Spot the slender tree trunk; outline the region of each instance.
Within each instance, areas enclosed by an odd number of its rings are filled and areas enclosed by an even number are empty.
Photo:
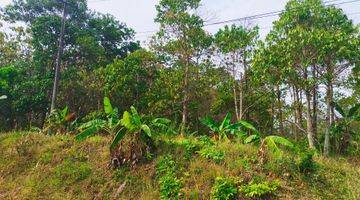
[[[315,138],[317,134],[317,106],[318,102],[317,95],[318,87],[316,83],[315,84],[313,87],[312,96],[313,94],[312,108],[313,116],[312,120],[313,118],[312,126],[313,124],[313,133]],[[313,77],[316,81],[317,78],[316,67],[317,66],[313,65],[312,74],[313,72]]]
[[[313,123],[312,125],[313,121],[311,113],[311,92],[308,90],[306,90],[305,93],[306,98],[307,112],[306,110],[307,117],[306,122],[307,120],[307,134],[309,145],[310,148],[313,149],[315,148],[314,143],[314,142]]]
[[[65,29],[66,13],[66,2],[63,3],[63,8],[61,24],[61,30],[59,40],[59,48],[57,54],[55,70],[55,75],[53,89],[51,103],[51,112],[55,110],[56,105],[56,100],[58,89],[59,82],[60,76],[60,72],[61,58],[63,51],[64,45],[64,41],[63,41]]]
[[[244,74],[244,87],[243,91],[249,95],[247,96],[251,96],[251,91],[249,89],[248,72],[248,68],[247,57],[245,52],[247,51],[245,50],[244,49],[243,58]],[[250,119],[250,113],[248,109],[247,111],[243,111],[246,113],[244,113],[245,117],[245,120],[249,121]],[[247,101],[246,104],[248,105]],[[244,92],[241,93],[244,94]]]
[[[333,103],[333,73],[330,66],[328,68],[329,77],[328,75],[327,82],[326,103],[327,107],[326,117],[327,119],[327,125],[325,134],[324,147],[324,155],[327,156],[329,155],[330,147],[330,131],[334,121],[333,114],[332,101]]]
[[[182,121],[181,135],[182,134],[184,134],[187,126],[188,111],[189,97],[189,66],[190,62],[188,57],[187,60],[184,71],[184,87],[183,94],[184,92],[183,103]]]
[[[295,86],[293,86],[292,89],[293,106],[293,110],[294,120],[295,125],[293,127],[293,134],[295,138],[295,140],[297,140],[298,132],[297,127],[298,126],[295,126],[299,124],[298,120],[299,121],[297,113],[297,107],[298,101],[296,91],[297,93]]]
[[[239,119],[237,120],[242,120],[244,111],[244,90],[243,79],[243,75],[244,74],[240,73],[240,89],[239,96],[240,94],[239,101]]]
[[[278,85],[276,85],[277,99],[278,116],[277,117],[279,121],[279,129],[280,135],[283,135],[284,133],[284,127],[283,116],[281,97],[281,93],[280,86]]]
[[[235,65],[233,65],[233,70],[232,68],[233,74],[233,94],[235,109],[235,113],[237,120],[240,120],[239,110],[238,103],[236,87],[236,74]],[[241,90],[240,91],[241,93]]]

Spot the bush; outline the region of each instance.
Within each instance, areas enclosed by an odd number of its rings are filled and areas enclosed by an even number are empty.
[[[180,195],[180,191],[182,187],[180,180],[176,177],[176,164],[174,160],[173,160],[171,156],[165,156],[160,159],[157,165],[157,170],[156,172],[159,177],[160,195],[161,199],[179,199]]]
[[[200,150],[202,146],[201,144],[194,139],[187,139],[185,140],[181,143],[182,145],[185,149],[185,155],[184,155],[186,159],[190,159],[194,153]]]
[[[160,177],[159,181],[160,189],[160,195],[161,199],[179,199],[181,187],[181,184],[179,179],[175,177],[173,173],[169,172],[164,176]]]
[[[277,180],[273,182],[264,181],[266,182],[256,183],[254,183],[252,182],[247,185],[241,187],[240,190],[241,192],[245,194],[245,196],[252,198],[260,198],[269,195],[274,194],[274,193],[278,188],[280,186],[280,182]]]
[[[238,189],[236,186],[236,185],[235,181],[229,178],[217,177],[215,181],[215,183],[211,191],[211,199],[218,200],[229,200],[236,199],[238,194]]]
[[[315,161],[314,162],[313,157],[315,153],[314,151],[309,151],[301,155],[301,158],[299,164],[299,168],[300,172],[307,176],[311,175],[311,174],[316,172],[317,170],[317,165]]]
[[[198,152],[202,157],[213,160],[214,161],[218,164],[220,164],[223,160],[224,162],[225,157],[225,153],[222,151],[215,148],[217,147],[212,146],[210,147],[206,147],[199,151]]]

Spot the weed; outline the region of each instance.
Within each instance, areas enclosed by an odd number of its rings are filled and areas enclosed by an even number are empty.
[[[238,188],[236,187],[236,183],[233,179],[229,178],[217,177],[214,185],[211,192],[211,199],[218,200],[232,200],[237,198],[238,194]]]
[[[299,168],[300,172],[307,176],[309,176],[317,171],[318,166],[317,165],[313,158],[315,152],[313,151],[307,151],[302,155],[299,163]]]
[[[219,164],[224,161],[225,157],[225,153],[222,151],[217,149],[216,147],[212,146],[210,147],[206,147],[199,151],[198,152],[202,157],[215,161],[215,163]]]
[[[245,194],[245,196],[253,198],[260,198],[269,195],[274,194],[274,193],[278,188],[280,185],[280,181],[276,180],[272,182],[270,182],[266,181],[258,183],[251,182],[247,185],[241,187],[240,190],[241,192]]]
[[[157,174],[159,177],[160,195],[161,199],[179,199],[180,195],[180,191],[182,187],[180,180],[176,177],[176,164],[174,160],[173,160],[171,156],[166,156],[162,158],[158,161],[157,168]]]

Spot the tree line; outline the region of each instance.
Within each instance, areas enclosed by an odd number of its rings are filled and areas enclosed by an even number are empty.
[[[327,6],[319,0],[290,0],[264,41],[259,38],[259,26],[226,25],[213,35],[204,30],[204,19],[197,13],[201,0],[161,0],[156,7],[157,14],[155,20],[161,27],[151,39],[149,48],[143,48],[134,38],[135,31],[108,14],[101,14],[88,9],[86,0],[68,0],[64,40],[64,52],[61,58],[60,83],[57,98],[57,109],[67,108],[80,122],[107,117],[102,110],[104,96],[110,98],[113,105],[123,112],[132,106],[150,118],[156,116],[170,118],[181,134],[202,134],[207,131],[200,121],[207,116],[212,116],[217,120],[223,119],[227,112],[233,114],[233,121],[245,120],[255,125],[264,134],[281,136],[305,142],[308,146],[323,151],[326,156],[331,152],[344,153],[351,145],[351,141],[359,137],[357,132],[360,128],[357,116],[360,101],[359,72],[360,40],[359,25],[353,23],[342,10],[334,6]],[[10,31],[0,31],[0,95],[6,95],[6,99],[0,100],[0,126],[2,130],[42,128],[50,111],[51,96],[61,23],[62,3],[56,0],[46,1],[15,0],[1,11],[1,21],[15,24]]]

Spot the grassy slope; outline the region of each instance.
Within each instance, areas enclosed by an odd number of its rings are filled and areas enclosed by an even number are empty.
[[[212,186],[216,177],[220,176],[233,177],[239,177],[244,183],[253,180],[268,180],[281,179],[281,187],[271,199],[360,199],[360,171],[358,162],[350,163],[344,159],[332,159],[328,160],[318,159],[319,165],[319,171],[310,179],[306,179],[301,176],[294,167],[290,167],[289,156],[277,162],[270,162],[263,167],[259,167],[257,163],[257,147],[235,143],[222,143],[216,148],[225,151],[225,159],[221,164],[217,164],[213,161],[195,155],[190,159],[183,157],[186,152],[183,143],[184,139],[178,138],[158,143],[159,149],[153,159],[132,169],[126,167],[116,170],[108,170],[109,156],[108,146],[109,138],[97,136],[80,143],[74,142],[72,136],[58,136],[52,137],[36,134],[23,135],[18,133],[16,134],[0,134],[0,199],[159,199],[159,187],[156,175],[156,164],[161,157],[168,154],[172,155],[178,166],[178,175],[183,186],[181,195],[185,199],[209,199]],[[126,179],[126,185],[119,195],[118,193],[119,188]]]

